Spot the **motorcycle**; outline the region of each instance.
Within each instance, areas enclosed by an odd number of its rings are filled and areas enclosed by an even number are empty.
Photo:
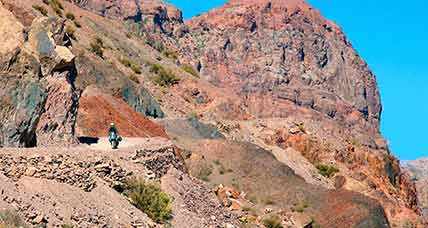
[[[115,132],[110,132],[109,137],[109,141],[112,147],[112,149],[118,149],[119,144],[122,140],[122,137],[118,136]]]

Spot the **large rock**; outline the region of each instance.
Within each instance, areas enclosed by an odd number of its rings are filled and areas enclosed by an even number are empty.
[[[47,95],[40,83],[35,80],[29,79],[12,83],[16,86],[10,87],[1,86],[4,93],[0,99],[0,104],[1,108],[0,115],[2,119],[2,124],[0,128],[0,146],[25,147],[29,147],[37,145],[36,130],[37,125],[43,112],[43,108],[46,101]]]
[[[24,26],[14,17],[12,13],[7,10],[3,7],[3,3],[0,2],[0,32],[2,39],[0,43],[0,57],[16,49],[22,44],[24,40],[24,36],[23,32]]]
[[[21,50],[24,40],[23,25],[8,11],[0,4],[0,37],[5,38],[0,45],[0,116],[1,120],[0,129],[0,146],[33,146],[37,143],[35,133],[36,128],[45,103],[47,95],[41,82],[39,82],[40,66],[37,60],[32,56],[26,53]]]
[[[65,32],[65,25],[63,20],[55,18],[40,17],[34,20],[28,36],[28,48],[39,60],[42,66],[42,73],[44,76],[52,74],[55,71],[62,71],[66,68],[73,67],[75,57],[67,47],[63,46],[63,41],[68,38]]]
[[[165,115],[157,101],[153,97],[148,90],[143,87],[136,87],[132,85],[125,85],[122,91],[122,96],[125,101],[135,110],[140,113],[146,116],[150,116],[156,118],[163,118]]]
[[[0,113],[4,122],[0,128],[0,146],[10,146],[29,147],[39,145],[55,144],[64,142],[68,143],[74,141],[74,129],[80,92],[75,89],[74,82],[77,75],[74,62],[75,57],[67,47],[62,46],[64,41],[68,39],[64,31],[64,20],[53,18],[41,17],[34,20],[28,32],[28,41],[24,42],[22,27],[12,14],[6,14],[4,9],[0,7],[0,13],[4,15],[5,25],[15,26],[15,30],[7,27],[0,26],[1,35],[6,34],[9,48],[1,48],[2,58],[0,63],[1,75],[1,94],[0,103],[3,108]]]

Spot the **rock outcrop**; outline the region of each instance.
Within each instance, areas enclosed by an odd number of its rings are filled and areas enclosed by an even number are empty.
[[[27,34],[28,38],[24,41],[23,25],[11,14],[2,17],[7,27],[2,29],[8,30],[9,25],[15,28],[15,44],[10,44],[2,50],[2,96],[1,100],[2,106],[1,114],[5,122],[2,126],[0,145],[29,147],[43,144],[62,143],[71,143],[74,139],[74,127],[80,93],[74,86],[76,71],[74,63],[74,56],[64,44],[68,38],[64,31],[64,20],[44,17],[35,19]],[[12,31],[5,31],[6,34],[12,34]],[[13,20],[15,25],[10,24]]]
[[[318,12],[302,1],[232,1],[224,6],[187,22],[190,32],[180,40],[179,52],[189,56],[189,62],[199,69],[203,77],[219,87],[227,87],[236,91],[242,98],[242,103],[250,114],[257,118],[270,117],[286,117],[288,112],[282,112],[290,104],[314,110],[326,117],[342,121],[346,124],[355,125],[347,120],[353,115],[357,115],[360,120],[357,125],[369,128],[371,133],[377,133],[381,109],[380,100],[375,77],[366,64],[358,55],[339,28],[334,24],[324,19]]]

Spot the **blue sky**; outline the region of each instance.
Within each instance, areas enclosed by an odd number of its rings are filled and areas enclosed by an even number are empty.
[[[359,53],[367,62],[377,77],[382,99],[383,109],[381,131],[388,141],[394,154],[403,160],[414,159],[428,155],[428,18],[427,14],[428,8],[428,0],[409,0],[405,1],[393,0],[359,0],[355,1],[333,0],[308,0],[315,8],[319,9],[324,16],[336,22],[345,32]],[[221,0],[200,1],[196,0],[170,0],[170,2],[183,10],[186,19],[215,7],[221,6],[225,1]]]

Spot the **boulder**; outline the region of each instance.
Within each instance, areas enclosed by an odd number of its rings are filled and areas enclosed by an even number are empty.
[[[2,41],[0,43],[0,59],[4,55],[11,52],[23,44],[24,40],[24,27],[15,17],[11,12],[7,10],[3,7],[3,3],[0,2],[0,32]]]
[[[42,75],[46,76],[51,74],[55,71],[61,71],[65,68],[70,68],[74,63],[73,61],[75,57],[68,48],[62,45],[62,40],[66,39],[64,28],[64,20],[54,18],[40,17],[33,21],[28,37],[28,48],[39,60],[42,66]]]

